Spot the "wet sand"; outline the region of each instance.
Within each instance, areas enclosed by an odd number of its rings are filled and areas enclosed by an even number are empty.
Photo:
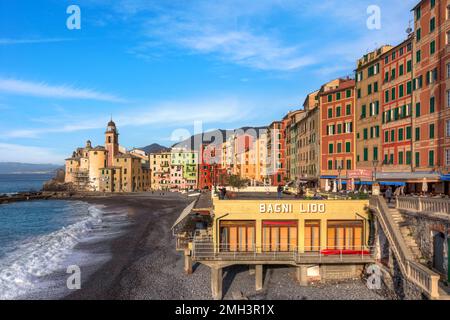
[[[175,250],[175,240],[170,229],[176,219],[189,202],[195,199],[173,193],[167,193],[163,195],[154,194],[117,195],[109,197],[96,197],[79,199],[92,204],[105,205],[108,212],[122,212],[126,211],[131,223],[119,237],[94,243],[80,244],[77,249],[98,254],[111,254],[111,259],[100,267],[96,266],[86,267],[98,269],[92,273],[92,270],[81,270],[82,274],[92,274],[86,279],[82,279],[82,288],[71,293],[64,299],[133,299],[129,292],[135,285],[133,279],[134,275],[131,267],[139,262],[141,258],[161,251],[166,252],[171,256],[171,260],[181,260],[181,256]]]

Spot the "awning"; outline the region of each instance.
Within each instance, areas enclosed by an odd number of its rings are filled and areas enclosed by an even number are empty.
[[[441,181],[450,181],[450,175],[441,175],[440,177]]]
[[[173,230],[175,227],[189,215],[194,207],[196,201],[194,201],[184,209],[178,218],[173,225],[171,229]]]
[[[404,182],[387,181],[380,181],[379,183],[380,185],[395,186],[406,186],[406,183]]]
[[[319,178],[324,179],[335,179],[338,177],[336,176],[322,176]]]

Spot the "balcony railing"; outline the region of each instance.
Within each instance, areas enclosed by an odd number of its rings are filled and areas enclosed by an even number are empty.
[[[272,250],[271,244],[257,246],[253,244],[247,245],[241,245],[237,244],[233,246],[227,245],[216,245],[212,242],[202,242],[194,241],[192,248],[192,257],[194,260],[225,261],[271,261],[297,263],[350,263],[354,262],[369,263],[374,261],[373,247],[365,246],[359,246],[348,248],[337,247],[333,248],[327,247],[308,247],[306,251],[302,251],[299,247],[282,249],[282,245],[276,250]]]
[[[398,197],[396,201],[396,205],[397,209],[431,213],[437,213],[450,215],[450,199],[435,198],[415,197]]]

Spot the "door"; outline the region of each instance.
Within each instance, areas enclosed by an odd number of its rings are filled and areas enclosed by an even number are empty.
[[[262,237],[263,251],[268,252],[287,252],[296,250],[298,245],[297,236],[298,234],[297,221],[263,221],[263,228]]]
[[[439,232],[438,232],[434,235],[433,240],[433,267],[440,272],[440,273],[445,274],[444,263],[444,245],[445,237],[443,233]]]
[[[363,233],[363,221],[359,220],[353,221],[328,221],[327,232],[327,248],[333,250],[362,250],[364,242]]]
[[[309,220],[305,221],[305,252],[316,252],[320,251],[320,221],[307,221]]]
[[[220,237],[219,242],[221,251],[242,252],[246,252],[255,250],[255,221],[220,221]]]

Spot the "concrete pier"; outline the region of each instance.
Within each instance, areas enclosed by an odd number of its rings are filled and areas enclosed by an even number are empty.
[[[214,300],[221,300],[223,295],[222,291],[223,273],[223,269],[218,267],[211,267],[211,284],[212,296]]]
[[[256,291],[260,291],[263,290],[264,282],[264,276],[263,269],[264,271],[263,265],[256,265],[255,268],[255,285]]]
[[[308,267],[305,265],[301,265],[297,267],[296,274],[296,278],[300,285],[302,286],[306,286],[308,285],[307,276],[307,271]]]
[[[192,274],[193,270],[193,265],[192,258],[190,254],[190,250],[185,250],[184,255],[184,270],[186,273],[187,274]]]

